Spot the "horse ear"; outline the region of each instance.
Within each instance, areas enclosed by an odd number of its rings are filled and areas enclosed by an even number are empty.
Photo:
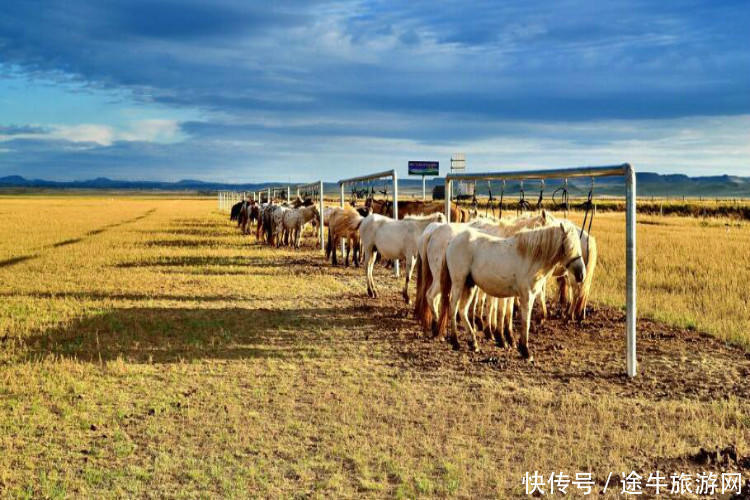
[[[560,223],[560,227],[564,234],[565,232],[566,234],[566,230],[563,223],[561,221]]]
[[[544,209],[542,209],[541,215],[543,223],[546,223],[547,221],[547,217],[546,210]]]

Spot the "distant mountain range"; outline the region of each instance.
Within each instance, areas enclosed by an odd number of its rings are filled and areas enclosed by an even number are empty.
[[[281,182],[249,183],[223,183],[186,179],[175,182],[114,180],[103,177],[88,180],[63,182],[38,179],[29,179],[16,175],[0,177],[0,188],[37,189],[167,191],[199,192],[206,193],[219,190],[252,191],[287,185]],[[717,176],[691,177],[680,174],[663,175],[658,173],[640,172],[636,174],[638,196],[737,197],[750,198],[750,177],[731,176],[727,175]],[[624,183],[621,177],[597,178],[594,185],[595,193],[601,195],[622,195],[624,191]],[[421,192],[421,179],[412,177],[399,179],[399,187],[403,194],[412,194]],[[569,190],[572,196],[580,196],[588,191],[590,184],[589,179],[571,179],[569,183]],[[530,199],[538,197],[540,186],[538,182],[526,181],[524,185],[526,196]],[[520,185],[516,182],[506,182],[505,196],[518,196]],[[563,181],[547,180],[545,187],[545,196],[549,196]],[[444,184],[444,178],[438,177],[427,180],[427,188],[431,193],[433,186]],[[338,188],[335,182],[325,182],[326,194],[338,194]],[[487,181],[477,182],[477,193],[487,194],[488,190]],[[492,182],[493,196],[498,197],[500,193],[500,182]],[[374,184],[375,189],[382,189],[388,182],[382,181]],[[361,184],[360,189],[370,185]]]

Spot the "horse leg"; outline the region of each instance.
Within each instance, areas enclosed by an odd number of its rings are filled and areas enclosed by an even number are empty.
[[[354,252],[354,256],[353,258],[355,267],[359,267],[360,263],[361,243],[358,238],[350,237],[350,244],[352,247]]]
[[[473,286],[474,287],[464,287],[462,291],[462,296],[459,302],[462,321],[469,334],[469,340],[468,342],[469,350],[475,352],[479,352],[479,350],[475,334],[475,330],[469,319],[469,311],[471,307],[474,296],[476,295],[477,287]]]
[[[451,290],[449,314],[450,315],[451,331],[450,342],[454,350],[459,350],[460,348],[458,336],[457,315],[459,302],[463,293],[465,285],[463,281],[459,282],[453,282]]]
[[[408,290],[412,274],[415,266],[416,260],[412,255],[406,255],[405,260],[405,267],[406,265],[405,274],[405,284],[402,293],[404,299],[406,304],[409,305],[410,303],[410,298]]]
[[[510,297],[504,299],[503,309],[504,313],[503,323],[501,326],[508,346],[512,348],[516,343],[513,332],[513,319],[515,299],[516,298]]]
[[[507,346],[504,338],[505,318],[507,311],[507,303],[506,299],[495,298],[493,303],[494,309],[493,320],[494,318],[494,339],[497,346],[503,348]],[[500,320],[498,328],[498,315]]]
[[[528,347],[529,332],[531,323],[531,314],[535,296],[529,292],[524,292],[520,300],[520,312],[521,324],[523,331],[518,346],[521,356],[531,362],[533,362],[533,358]]]
[[[541,317],[539,323],[540,325],[544,323],[548,316],[548,313],[546,305],[546,280],[543,285],[539,294],[539,301],[541,309]]]
[[[378,297],[374,289],[372,276],[376,255],[372,248],[365,248],[365,258],[364,260],[366,264],[366,274],[367,292],[370,297],[374,298]]]
[[[490,297],[485,294],[484,298],[482,299],[481,314],[486,340],[490,340],[494,337],[494,333],[497,328],[496,319],[497,299],[493,297]]]
[[[473,294],[473,300],[469,306],[471,309],[471,322],[474,329],[479,329],[478,324],[479,320],[477,316],[477,310],[479,299],[480,292]]]
[[[346,254],[344,260],[344,266],[347,267],[349,266],[349,261],[351,249],[351,245],[349,244],[345,244],[346,250]],[[343,239],[346,240],[345,236]]]
[[[337,251],[339,240],[338,236],[334,233],[330,241],[331,241],[331,247],[332,263],[333,267],[338,265],[337,255]],[[330,235],[330,228],[329,230],[329,237]]]
[[[425,299],[430,311],[431,317],[425,319],[423,326],[426,335],[429,329],[432,334],[432,338],[436,338],[438,336],[437,325],[437,319],[439,315],[440,297],[439,280],[433,280],[433,281],[425,294]]]

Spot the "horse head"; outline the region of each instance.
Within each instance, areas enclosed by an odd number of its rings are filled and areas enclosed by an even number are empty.
[[[562,242],[561,251],[563,264],[568,272],[572,274],[576,282],[581,283],[585,279],[586,271],[586,266],[583,257],[580,238],[573,224],[567,221],[561,221],[559,225],[562,235]]]

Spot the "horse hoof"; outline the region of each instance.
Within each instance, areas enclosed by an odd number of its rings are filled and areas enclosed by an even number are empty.
[[[518,349],[521,356],[525,359],[530,360],[528,359],[533,359],[529,351],[527,346],[522,344],[519,344]]]
[[[479,353],[480,351],[479,347],[478,346],[475,342],[468,342],[468,347],[470,352]]]

